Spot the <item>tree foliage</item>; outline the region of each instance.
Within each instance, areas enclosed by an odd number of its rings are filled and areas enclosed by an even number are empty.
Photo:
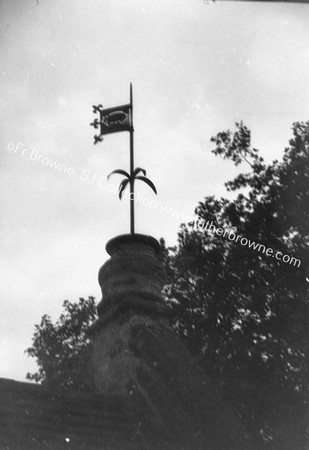
[[[91,323],[94,321],[97,316],[94,297],[89,296],[87,300],[80,298],[78,302],[73,303],[66,300],[63,303],[64,312],[60,316],[56,323],[52,322],[50,316],[46,315],[42,316],[40,324],[35,325],[35,330],[32,340],[32,346],[25,350],[28,355],[35,358],[38,365],[38,371],[32,374],[27,373],[26,378],[53,387],[72,388],[85,391],[88,387],[88,375],[89,355],[91,354],[92,344],[87,332]]]
[[[169,280],[164,290],[165,299],[175,310],[173,327],[210,376],[220,384],[225,398],[237,408],[251,430],[260,440],[262,445],[276,449],[304,448],[306,413],[308,405],[309,357],[308,329],[309,319],[309,254],[309,123],[293,123],[293,136],[284,152],[283,161],[266,164],[256,148],[252,148],[250,132],[242,122],[236,124],[236,132],[227,131],[219,133],[210,140],[214,143],[213,153],[232,161],[236,164],[246,163],[250,171],[239,175],[233,180],[226,183],[227,191],[236,191],[237,197],[233,200],[209,196],[199,203],[195,211],[197,216],[207,222],[254,242],[300,260],[300,267],[282,261],[229,239],[227,234],[223,237],[206,228],[182,224],[178,237],[177,247],[167,249],[163,246]]]
[[[304,450],[305,446],[305,432],[308,406],[309,364],[309,295],[309,123],[293,123],[293,134],[282,160],[267,164],[252,145],[250,130],[241,122],[236,124],[236,130],[221,132],[211,139],[214,145],[213,153],[238,165],[245,164],[248,171],[225,183],[227,191],[236,193],[234,200],[209,196],[199,203],[195,212],[200,219],[251,241],[300,260],[300,266],[283,261],[211,231],[193,224],[182,225],[178,235],[178,245],[168,249],[161,239],[163,259],[169,278],[163,292],[166,301],[175,313],[172,325],[180,337],[221,391],[226,400],[237,409],[247,426],[260,442],[260,448]],[[27,378],[46,384],[86,389],[87,357],[92,345],[87,336],[87,329],[96,316],[93,296],[75,303],[64,302],[65,311],[54,325],[46,314],[35,328],[32,346],[25,351],[37,360],[39,371],[33,374],[27,374]]]

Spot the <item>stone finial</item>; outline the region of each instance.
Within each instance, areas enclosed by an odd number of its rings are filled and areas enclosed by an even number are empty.
[[[104,326],[114,318],[119,318],[124,314],[131,314],[134,312],[142,312],[146,314],[166,316],[167,312],[162,301],[161,293],[166,277],[163,265],[160,259],[160,246],[157,240],[150,236],[138,234],[133,235],[129,234],[125,234],[116,237],[107,242],[106,250],[111,257],[100,269],[98,277],[102,292],[102,299],[98,305],[99,320],[91,327],[93,332]]]
[[[123,235],[110,240],[106,247],[111,257],[102,267],[99,272],[99,282],[104,296],[98,306],[99,318],[93,327],[93,379],[96,392],[104,398],[108,396],[118,396],[128,403],[130,420],[135,424],[132,429],[132,434],[147,437],[143,448],[155,449],[162,448],[221,450],[248,450],[249,438],[238,418],[219,396],[211,382],[198,366],[195,360],[170,327],[161,294],[165,278],[165,272],[159,256],[160,245],[153,237],[141,235]]]

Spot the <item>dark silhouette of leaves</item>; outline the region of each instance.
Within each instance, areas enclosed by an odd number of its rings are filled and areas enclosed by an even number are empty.
[[[32,346],[25,350],[28,355],[35,358],[38,365],[38,371],[32,374],[27,373],[25,378],[53,387],[73,388],[79,390],[88,390],[90,385],[89,360],[92,349],[92,344],[87,332],[91,323],[94,321],[97,316],[94,296],[87,299],[80,298],[78,302],[74,303],[65,300],[63,304],[64,311],[55,323],[52,322],[50,316],[46,315],[42,316],[40,324],[35,326],[35,330],[32,340]]]
[[[252,148],[250,132],[242,122],[236,124],[236,132],[225,131],[211,139],[215,146],[213,153],[231,161],[236,165],[246,161],[250,171],[226,183],[227,190],[239,193],[233,200],[208,196],[198,205],[194,213],[209,227],[184,226],[180,229],[177,248],[165,249],[165,266],[170,280],[164,289],[165,299],[176,315],[172,322],[174,329],[222,391],[227,401],[237,410],[252,433],[260,442],[260,448],[301,450],[305,449],[309,386],[309,347],[308,343],[309,299],[309,122],[298,122],[293,125],[293,136],[284,152],[283,160],[266,165],[256,149]],[[215,227],[277,251],[301,261],[300,267],[282,261],[236,242],[227,236],[219,235],[210,227],[211,222]]]
[[[138,176],[139,173],[144,173],[142,174],[146,175],[146,170],[139,167],[135,168],[131,177],[129,173],[121,169],[117,169],[112,172],[108,175],[107,179],[109,179],[111,175],[115,174],[119,174],[123,175],[127,178],[126,179],[121,181],[119,188],[119,197],[121,201],[123,194],[123,193],[125,189],[129,183],[131,184],[133,189],[135,180],[137,179],[143,181],[152,188],[153,191],[157,194],[156,188],[151,180],[144,176]]]
[[[129,179],[124,179],[126,180],[122,180],[119,187],[119,199],[121,199],[124,191],[129,182]]]
[[[153,191],[157,194],[157,191],[154,185],[151,180],[150,181],[147,177],[141,176],[136,176],[135,179],[138,179],[143,181],[151,187]]]
[[[137,168],[135,168],[133,172],[134,177],[136,177],[139,173],[143,173],[144,176],[146,176],[146,170],[139,167]]]
[[[107,176],[107,180],[109,180],[111,176],[111,175],[116,174],[120,174],[126,176],[129,180],[130,178],[130,177],[129,173],[124,170],[120,169],[117,169],[113,171]]]

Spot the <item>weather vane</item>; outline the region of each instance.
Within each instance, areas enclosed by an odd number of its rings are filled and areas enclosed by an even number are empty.
[[[157,194],[156,188],[152,181],[146,177],[146,170],[139,167],[134,169],[134,138],[133,115],[133,100],[132,83],[130,83],[130,103],[123,105],[104,109],[103,105],[93,106],[93,113],[99,113],[99,120],[97,117],[90,125],[96,129],[99,128],[100,132],[99,134],[94,136],[94,144],[103,141],[103,135],[123,131],[129,131],[130,135],[130,173],[121,169],[117,169],[113,171],[108,175],[107,179],[109,179],[112,174],[120,174],[126,177],[119,185],[119,199],[122,200],[123,193],[129,183],[130,189],[130,229],[131,235],[135,233],[134,199],[134,186],[135,180],[142,180],[151,187],[153,191]],[[138,175],[142,173],[144,175]]]

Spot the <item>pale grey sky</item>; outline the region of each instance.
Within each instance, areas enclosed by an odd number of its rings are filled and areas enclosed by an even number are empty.
[[[206,3],[200,0],[39,0],[0,0],[1,36],[1,68],[0,75],[1,105],[1,227],[0,376],[22,380],[27,371],[35,368],[34,362],[22,353],[30,345],[34,327],[44,313],[58,317],[64,299],[77,300],[79,296],[93,295],[100,299],[97,271],[106,258],[105,244],[108,239],[129,231],[128,201],[119,202],[117,194],[106,190],[121,181],[116,175],[109,185],[105,180],[108,173],[117,168],[129,169],[129,136],[126,132],[107,136],[102,143],[92,146],[94,130],[88,125],[94,118],[91,105],[101,103],[106,107],[126,103],[129,99],[129,82],[133,82],[136,165],[143,167],[158,189],[158,198],[145,184],[135,185],[145,204],[156,199],[156,208],[137,204],[136,231],[166,238],[168,244],[175,244],[180,218],[162,211],[164,205],[190,216],[198,202],[208,195],[224,195],[223,183],[241,170],[211,154],[210,136],[243,120],[251,130],[253,142],[268,162],[281,157],[291,135],[290,127],[295,120],[309,120],[309,6],[305,4],[228,2]],[[72,170],[67,174],[49,165],[64,163]]]

